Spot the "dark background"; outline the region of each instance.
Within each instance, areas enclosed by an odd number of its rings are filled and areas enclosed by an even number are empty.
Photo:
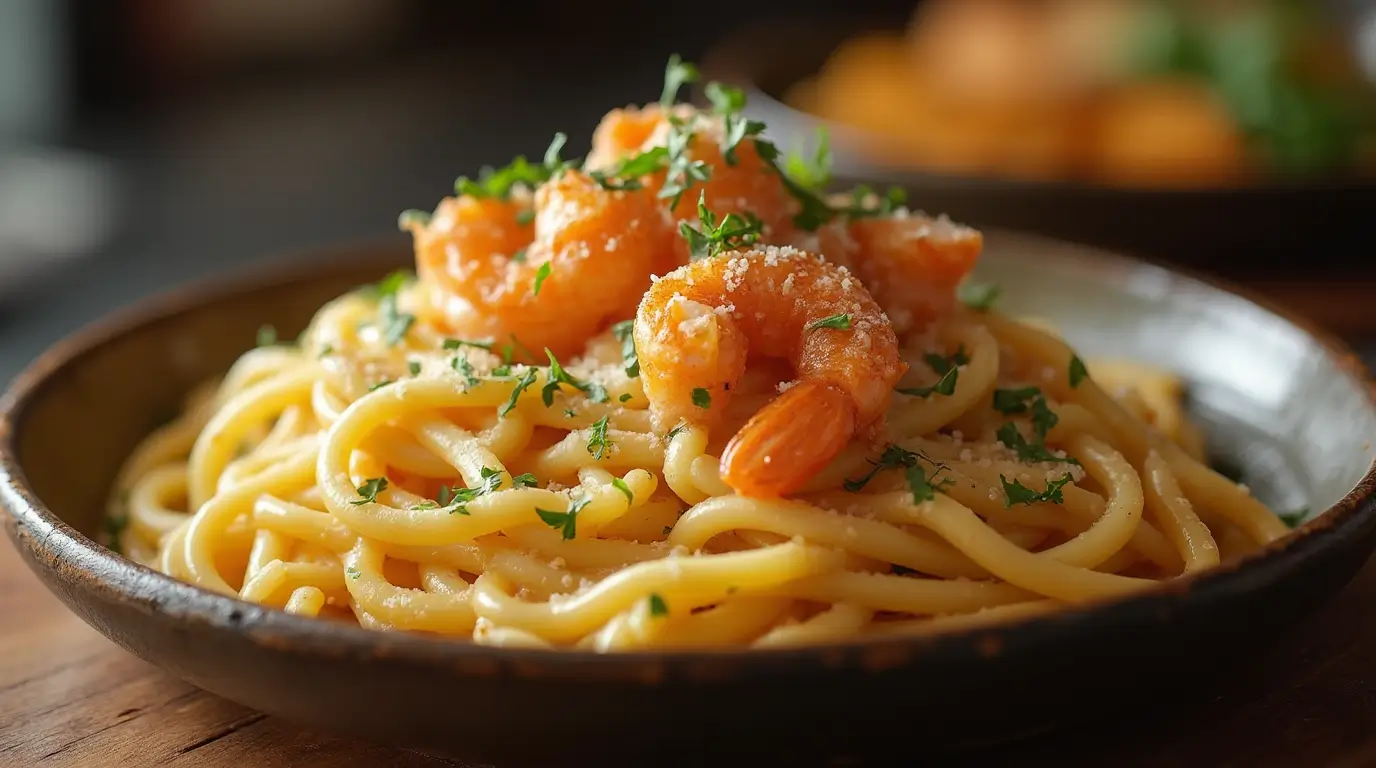
[[[825,11],[906,18],[916,4],[908,0],[812,0],[783,4],[740,0],[475,3],[377,0],[5,0],[0,12],[0,383],[63,334],[118,307],[194,278],[276,258],[297,249],[353,239],[396,237],[395,213],[409,207],[429,208],[451,188],[453,178],[520,153],[539,154],[557,129],[568,133],[573,152],[581,154],[598,119],[609,107],[656,99],[669,53],[697,60],[712,44],[752,19]]]

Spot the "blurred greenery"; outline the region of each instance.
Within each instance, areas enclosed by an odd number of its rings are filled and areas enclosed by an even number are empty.
[[[1298,175],[1341,170],[1355,163],[1363,137],[1376,128],[1369,87],[1352,79],[1315,76],[1303,66],[1305,58],[1331,44],[1332,31],[1311,3],[1283,0],[1253,3],[1211,18],[1195,13],[1179,0],[1156,0],[1150,3],[1129,49],[1131,72],[1140,75],[1181,75],[1203,79],[1217,93],[1257,150],[1277,173]]]

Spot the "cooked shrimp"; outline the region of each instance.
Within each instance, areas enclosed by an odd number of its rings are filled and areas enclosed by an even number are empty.
[[[957,286],[973,269],[982,249],[982,234],[977,230],[954,223],[944,215],[934,219],[921,214],[902,211],[892,216],[833,221],[818,232],[818,247],[830,260],[848,267],[864,284],[889,316],[896,331],[900,333],[919,327],[948,312],[955,303]]]
[[[468,337],[507,338],[513,334],[527,347],[538,350],[546,346],[560,355],[578,351],[586,339],[611,321],[629,316],[649,283],[651,274],[672,259],[672,236],[650,191],[610,191],[583,173],[569,170],[541,186],[531,200],[529,195],[503,200],[460,196],[444,200],[428,224],[410,224],[415,243],[418,273],[432,305],[449,331]]]
[[[694,262],[660,278],[643,298],[636,317],[635,337],[644,388],[659,428],[673,427],[679,420],[717,425],[746,366],[747,355],[788,360],[798,379],[749,420],[731,440],[722,455],[723,479],[741,495],[769,497],[791,493],[822,468],[860,431],[876,426],[888,406],[894,384],[906,371],[892,326],[865,288],[845,269],[814,255],[791,248],[764,247]],[[847,328],[816,327],[819,320],[846,315]]]
[[[786,191],[778,173],[760,157],[753,142],[747,138],[734,147],[735,165],[727,162],[721,146],[724,129],[722,117],[695,110],[691,105],[677,105],[671,115],[685,122],[694,135],[683,153],[687,160],[706,164],[710,177],[705,181],[695,182],[670,211],[676,228],[679,221],[696,222],[699,191],[705,192],[707,208],[719,216],[753,214],[763,222],[763,241],[785,243],[793,236],[792,218],[798,206]],[[629,108],[608,113],[595,131],[588,167],[610,169],[626,157],[668,145],[672,126],[664,109],[655,103],[642,108]],[[664,186],[668,172],[661,170],[641,180],[656,195]],[[688,262],[687,244],[680,240],[677,245],[680,264]]]

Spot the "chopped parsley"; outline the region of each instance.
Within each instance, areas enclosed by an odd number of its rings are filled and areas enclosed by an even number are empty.
[[[1012,415],[1030,413],[1032,425],[1038,442],[1042,442],[1051,429],[1058,423],[1058,417],[1049,407],[1040,389],[1034,385],[1017,389],[995,389],[993,395],[993,408],[1005,414]],[[1016,429],[1006,432],[1013,444],[1021,440],[1021,434],[1013,435]],[[1012,425],[1005,425],[1000,432],[1001,441],[1005,431]],[[1015,447],[1012,443],[1005,441],[1006,446]]]
[[[391,272],[375,284],[368,288],[379,299],[396,294],[409,282],[414,279],[414,273],[408,270],[403,269]]]
[[[695,261],[716,256],[727,250],[732,250],[755,243],[762,231],[763,223],[753,214],[747,211],[743,216],[728,212],[720,221],[706,208],[705,191],[700,194],[698,205],[700,228],[693,227],[686,221],[680,222],[680,234],[688,242],[691,260]]]
[[[789,152],[785,157],[784,166],[786,174],[798,184],[813,192],[821,192],[830,184],[832,177],[832,166],[833,162],[829,144],[829,132],[823,127],[818,127],[817,132],[817,145],[811,159],[804,156],[802,152]]]
[[[334,353],[334,349],[333,345],[326,343],[321,349],[318,356],[321,359],[330,355]]]
[[[649,612],[652,617],[664,617],[668,615],[669,611],[667,604],[663,597],[656,593],[651,593],[648,598]]]
[[[850,492],[858,492],[876,476],[887,469],[903,468],[906,482],[912,494],[914,505],[935,499],[936,492],[954,482],[951,478],[937,479],[948,468],[943,464],[932,460],[919,452],[909,451],[894,444],[886,446],[878,461],[871,461],[872,469],[864,476],[854,479],[847,479],[844,483],[844,488]],[[925,461],[935,467],[935,471],[929,476],[918,462]]]
[[[669,430],[665,435],[664,439],[666,443],[671,441],[680,433],[689,427],[685,421],[680,421],[677,425]]]
[[[1295,528],[1301,525],[1309,515],[1310,511],[1310,507],[1304,507],[1293,511],[1277,513],[1277,516],[1290,528]]]
[[[271,325],[265,324],[258,329],[256,337],[256,346],[261,347],[275,346],[278,342],[278,333],[275,327]]]
[[[407,363],[408,370],[411,376],[418,376],[421,372],[422,368],[422,364],[418,361],[412,360]]]
[[[1081,382],[1088,377],[1088,372],[1084,362],[1080,359],[1078,355],[1072,355],[1069,365],[1068,372],[1068,377],[1069,383],[1072,388],[1077,388]]]
[[[525,473],[512,477],[513,488],[525,488],[537,486],[538,482],[536,477],[531,473]]]
[[[739,161],[736,150],[739,145],[745,138],[761,134],[766,127],[764,123],[744,118],[740,113],[745,108],[746,98],[743,92],[739,89],[716,82],[710,82],[705,89],[706,97],[713,105],[714,111],[723,118],[723,135],[721,143],[723,158],[728,166],[736,166]]]
[[[450,508],[449,514],[470,515],[465,505],[483,495],[493,493],[501,487],[501,471],[483,466],[480,470],[480,482],[478,486],[471,488],[464,488],[447,486],[442,486],[437,495],[437,501],[441,507]]]
[[[948,468],[944,465],[939,466],[929,477],[920,465],[915,465],[907,468],[905,472],[905,478],[912,494],[914,505],[934,500],[938,491],[945,487],[954,483],[952,478],[937,479],[940,474]]]
[[[640,374],[640,366],[634,340],[634,320],[624,320],[611,325],[611,331],[621,345],[621,352],[626,375],[631,378],[637,378]]]
[[[614,477],[611,484],[627,498],[628,503],[634,503],[634,496],[632,491],[622,478],[618,478]]]
[[[350,566],[345,569],[345,572],[349,579],[356,580],[360,577],[361,573],[356,567]]]
[[[659,102],[662,107],[667,108],[671,107],[677,99],[677,94],[683,85],[697,81],[699,77],[698,69],[691,63],[683,61],[680,55],[676,53],[671,55],[666,65],[663,88]]]
[[[515,216],[516,223],[521,226],[528,226],[535,220],[535,213],[533,209],[524,209],[517,212]]]
[[[893,186],[889,187],[882,196],[878,196],[870,186],[862,184],[856,186],[851,192],[849,205],[837,211],[851,219],[867,218],[887,216],[892,214],[906,203],[906,193],[902,188]],[[871,205],[869,201],[871,196],[876,196],[878,200],[877,205]]]
[[[413,274],[403,269],[391,273],[378,283],[374,289],[379,301],[379,312],[383,338],[388,347],[394,346],[404,338],[416,320],[413,314],[397,311],[397,294],[405,284],[414,278]]]
[[[417,209],[408,209],[401,212],[398,217],[397,223],[398,229],[409,229],[414,226],[418,226],[423,227],[429,224],[432,213]]]
[[[687,152],[694,135],[687,123],[675,117],[670,117],[671,130],[666,140],[667,161],[668,165],[665,181],[656,198],[668,200],[670,210],[676,209],[683,195],[696,182],[709,180],[711,175],[711,166],[703,161],[690,159]]]
[[[851,318],[849,314],[837,314],[811,323],[807,328],[809,332],[825,328],[827,329],[846,330],[850,329],[851,325]]]
[[[377,503],[377,495],[388,488],[388,481],[386,477],[368,478],[361,486],[355,489],[361,498],[350,501],[353,506],[359,506],[369,503]]]
[[[446,338],[443,342],[443,349],[448,350],[457,350],[464,346],[469,346],[489,351],[493,351],[495,342],[491,340],[474,340],[450,338]]]
[[[527,256],[527,248],[519,248],[510,257],[513,262],[520,263],[525,263]],[[538,293],[538,282],[536,292]]]
[[[605,189],[615,191],[630,191],[644,188],[639,179],[663,169],[669,162],[669,148],[661,146],[646,150],[621,161],[609,171],[590,171],[589,176]]]
[[[127,514],[107,516],[103,521],[107,547],[118,554],[123,554],[120,539],[121,534],[128,527],[129,519]]]
[[[1038,439],[1034,442],[1027,441],[1014,423],[1006,422],[996,433],[998,440],[1015,452],[1019,460],[1026,463],[1053,462],[1061,463],[1078,464],[1077,460],[1071,457],[1061,457],[1047,449],[1043,441],[1044,435],[1039,434]],[[1055,417],[1048,409],[1047,413],[1053,418]]]
[[[555,530],[560,532],[563,540],[573,540],[576,536],[576,522],[578,514],[591,501],[587,497],[572,502],[566,512],[553,511],[536,508],[536,513],[543,522]]]
[[[885,447],[878,461],[870,461],[872,468],[867,474],[860,478],[845,480],[843,487],[850,492],[858,492],[881,472],[887,469],[903,467],[915,467],[919,457],[917,453],[909,451],[891,443]]]
[[[390,385],[394,383],[394,381],[390,379],[385,378],[369,386],[368,391],[373,392]]]
[[[532,291],[532,295],[538,296],[544,282],[551,275],[551,263],[546,260],[538,269],[534,278]]]
[[[937,383],[929,387],[901,388],[895,390],[901,394],[926,398],[934,394],[939,394],[947,396],[954,394],[958,380],[959,366],[966,365],[971,361],[962,345],[955,353],[948,357],[935,353],[927,353],[924,358],[930,368],[941,376]]]
[[[592,403],[607,403],[608,397],[605,387],[596,382],[580,380],[567,373],[552,352],[546,347],[545,352],[550,363],[549,368],[548,381],[542,389],[542,399],[545,406],[550,407],[553,403],[554,395],[559,391],[562,384],[567,384],[584,393]]]
[[[630,393],[624,393],[618,397],[618,401],[621,403],[625,403],[633,399],[633,395]]]
[[[964,282],[957,287],[957,297],[968,308],[979,311],[986,311],[992,308],[1000,294],[1000,286],[991,283]]]
[[[1068,472],[1062,478],[1049,482],[1045,490],[1039,493],[1023,485],[1017,480],[1010,482],[1000,473],[1000,479],[1005,495],[1005,507],[1010,508],[1015,504],[1029,505],[1039,502],[1045,502],[1059,504],[1063,503],[1063,487],[1073,481],[1071,476]]]
[[[704,388],[694,388],[691,393],[691,397],[692,401],[695,406],[703,409],[707,409],[711,407],[712,399],[710,391]]]
[[[536,382],[537,374],[535,368],[527,368],[518,380],[507,402],[499,408],[498,413],[500,417],[505,417],[514,409],[522,393]]]
[[[474,368],[466,356],[460,355],[455,355],[451,360],[451,366],[464,377],[465,391],[479,384],[480,382],[477,376]]]
[[[1029,401],[1041,395],[1041,390],[1034,385],[1017,389],[995,389],[993,393],[993,408],[1005,414],[1011,415],[1025,413],[1029,410]]]
[[[560,153],[567,141],[567,136],[562,132],[556,132],[547,148],[543,157],[543,166],[551,177],[560,173],[572,163],[561,160]],[[529,217],[533,219],[533,211]]]
[[[599,462],[614,444],[608,438],[607,434],[609,421],[609,417],[605,415],[589,427],[589,436],[586,446],[587,452],[595,458]]]

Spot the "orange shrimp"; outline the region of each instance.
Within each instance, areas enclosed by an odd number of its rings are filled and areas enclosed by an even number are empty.
[[[778,173],[760,157],[753,142],[747,139],[737,144],[733,152],[736,163],[728,163],[721,146],[724,124],[720,116],[698,111],[690,105],[677,105],[672,112],[673,116],[686,122],[694,134],[683,153],[687,160],[704,163],[709,169],[709,179],[694,183],[670,210],[676,229],[678,221],[696,223],[699,192],[705,193],[707,208],[718,216],[753,214],[763,223],[763,241],[787,243],[795,231],[791,220],[798,208],[797,202],[788,194]],[[664,109],[655,103],[644,107],[614,110],[606,115],[595,131],[588,167],[608,169],[634,154],[667,145],[672,126]],[[658,194],[665,184],[667,171],[661,170],[641,180],[649,189]],[[676,246],[680,264],[687,263],[689,256],[686,243],[679,241]]]
[[[534,195],[532,212],[529,194],[502,200],[460,196],[444,200],[428,224],[411,223],[419,277],[447,330],[463,336],[505,339],[514,334],[525,346],[537,350],[546,346],[560,355],[575,352],[607,322],[630,315],[650,282],[650,274],[673,259],[672,233],[650,191],[607,191],[583,172],[568,170],[542,185]],[[522,222],[522,214],[533,215],[533,221]]]
[[[732,438],[722,455],[722,478],[742,496],[774,497],[795,491],[824,466],[860,431],[875,428],[889,405],[893,387],[907,369],[898,352],[896,335],[883,312],[856,278],[824,258],[791,248],[763,247],[691,263],[659,279],[644,296],[636,316],[635,335],[643,386],[661,430],[683,420],[711,425],[717,424],[746,366],[747,355],[788,360],[799,379],[751,418]],[[820,320],[845,316],[845,328],[818,327]]]
[[[980,231],[954,223],[944,215],[934,219],[921,214],[903,211],[891,216],[832,222],[818,231],[818,247],[830,260],[848,267],[862,281],[889,316],[896,331],[902,333],[921,326],[950,311],[956,300],[956,287],[973,269],[982,250],[983,240]]]

